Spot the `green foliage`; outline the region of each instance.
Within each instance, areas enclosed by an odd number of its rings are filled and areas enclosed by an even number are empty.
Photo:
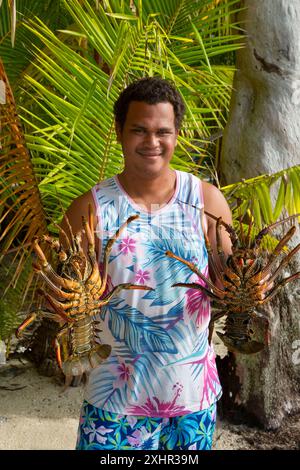
[[[242,232],[245,236],[249,230],[249,224],[251,224],[250,235],[250,240],[253,240],[256,235],[264,228],[284,218],[298,214],[298,222],[300,222],[300,201],[299,197],[300,185],[300,166],[295,166],[270,175],[263,175],[221,188],[221,189],[230,205],[233,215],[234,227],[241,238]],[[273,251],[278,241],[272,230],[263,238],[261,247],[269,252]],[[290,224],[296,224],[297,217],[291,219]],[[285,230],[287,226],[282,226],[281,229]]]
[[[253,216],[258,230],[277,221],[280,216],[291,216],[295,214],[300,214],[300,165],[298,165],[270,175],[264,175],[246,180],[221,188],[232,209],[234,219],[236,220],[248,214]],[[300,222],[300,217],[297,218]]]
[[[32,60],[31,49],[33,44],[41,45],[39,38],[35,35],[29,32],[24,26],[28,18],[33,18],[37,16],[41,19],[51,28],[57,29],[66,27],[70,22],[70,18],[65,8],[60,0],[45,0],[41,1],[27,0],[3,0],[0,10],[0,57],[4,64],[11,85],[14,86],[15,96],[20,95],[19,82],[22,78],[23,74],[31,71],[30,65]]]
[[[20,324],[21,318],[20,313],[22,308],[26,310],[28,305],[24,304],[24,296],[29,277],[32,276],[31,258],[29,257],[25,263],[22,271],[15,286],[5,290],[0,299],[0,339],[5,340],[9,340],[17,326]],[[10,275],[10,271],[15,267],[12,263],[9,268],[5,267],[3,262],[0,269],[0,284],[4,284],[4,279]],[[6,266],[8,263],[8,259],[6,259]]]
[[[113,0],[85,0],[23,1],[18,3],[18,11],[15,24],[10,18],[9,2],[4,0],[1,7],[0,28],[0,53],[11,81],[26,134],[26,140],[42,200],[41,215],[46,214],[49,231],[56,232],[53,222],[59,222],[62,216],[62,208],[66,208],[72,200],[89,189],[98,181],[120,172],[123,165],[121,149],[117,143],[114,129],[113,104],[122,89],[131,82],[140,77],[158,75],[173,81],[184,99],[187,111],[172,164],[174,168],[199,175],[204,169],[204,164],[211,156],[209,144],[225,125],[230,102],[235,51],[244,46],[235,16],[240,7],[240,0],[137,0],[133,1]],[[231,206],[236,220],[241,216],[245,225],[254,216],[256,230],[271,223],[282,215],[300,212],[300,187],[299,166],[272,175],[260,176],[222,189]],[[11,181],[22,181],[21,168],[11,164],[11,175],[1,176],[2,193],[9,197],[18,208],[16,225],[28,233],[33,233],[30,223],[21,219],[22,208],[30,204],[30,193],[17,201]],[[16,287],[1,298],[0,335],[8,335],[15,324],[16,312],[20,307],[22,287]],[[15,48],[11,46],[13,23],[16,31]],[[19,280],[22,285],[26,278],[27,266]],[[1,220],[5,219],[5,207],[0,207]],[[3,288],[7,281],[1,278]]]
[[[172,164],[175,168],[198,173],[207,154],[207,141],[210,135],[224,126],[229,105],[234,66],[222,66],[222,55],[228,55],[244,45],[230,11],[234,13],[239,4],[239,0],[180,0],[160,1],[154,0],[126,2],[117,0],[94,1],[90,0],[65,0],[8,2],[4,0],[1,5],[0,30],[0,53],[12,86],[26,133],[26,144],[30,151],[34,172],[29,181],[37,180],[43,206],[35,209],[42,218],[46,214],[48,228],[53,232],[57,231],[53,222],[59,222],[62,216],[62,207],[66,208],[75,197],[86,191],[98,181],[121,171],[123,163],[121,149],[116,140],[113,118],[113,104],[119,93],[128,83],[142,76],[160,75],[175,82],[187,106],[187,114]],[[14,207],[1,206],[1,228],[7,228],[13,217],[15,233],[25,233],[26,244],[36,231],[36,218],[22,218],[32,203],[30,191],[22,192],[24,167],[9,163],[5,154],[6,167],[1,169],[1,189],[6,201],[13,201]],[[20,307],[23,289],[18,285],[7,290],[1,301],[1,335],[6,336],[16,324],[16,313]],[[27,270],[24,260],[30,258],[22,252],[16,262],[20,285],[25,282]],[[17,247],[20,239],[10,231],[9,246]],[[11,281],[12,271],[0,282],[2,291]],[[8,244],[4,238],[0,255],[5,256]],[[14,47],[11,46],[11,37],[15,37]]]
[[[174,168],[198,173],[201,168],[201,162],[206,156],[206,139],[214,132],[224,125],[230,99],[232,78],[234,70],[232,66],[210,65],[210,59],[242,47],[241,37],[237,34],[219,33],[217,26],[229,21],[228,10],[224,10],[224,2],[212,9],[214,2],[206,0],[197,3],[189,1],[153,2],[136,2],[136,8],[132,10],[127,2],[111,2],[98,3],[96,7],[91,2],[71,0],[63,4],[73,20],[72,28],[60,32],[60,38],[39,19],[27,21],[27,30],[38,37],[44,47],[34,47],[33,74],[26,74],[27,106],[20,107],[22,118],[27,130],[26,139],[30,151],[45,210],[51,220],[59,221],[62,214],[61,205],[66,208],[73,199],[89,189],[98,181],[121,171],[123,163],[121,149],[117,143],[114,130],[113,103],[122,89],[133,80],[143,76],[160,75],[175,82],[186,103],[187,111],[177,149],[172,162]],[[78,38],[78,43],[66,44],[66,38]],[[238,3],[231,0],[231,7]]]

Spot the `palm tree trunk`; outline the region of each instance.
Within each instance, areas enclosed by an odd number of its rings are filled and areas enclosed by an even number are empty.
[[[237,71],[235,75],[230,115],[224,135],[221,170],[223,181],[229,184],[246,178],[273,173],[300,163],[300,32],[299,28],[300,12],[300,2],[296,0],[244,0],[245,10],[241,19],[246,30],[246,48],[238,52]],[[270,346],[260,353],[247,357],[235,354],[236,380],[240,382],[240,390],[235,392],[235,399],[266,428],[277,428],[285,416],[300,410],[300,288],[299,280],[288,285],[266,310],[270,320]],[[284,273],[284,277],[300,270],[300,260],[298,256]],[[291,245],[295,246],[300,240],[299,234],[294,236]],[[227,392],[233,387],[237,384],[229,384]]]

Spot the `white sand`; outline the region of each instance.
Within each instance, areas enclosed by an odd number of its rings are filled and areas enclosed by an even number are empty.
[[[11,360],[7,365],[0,367],[0,450],[73,450],[75,446],[79,416],[83,395],[83,386],[77,387],[69,387],[64,393],[62,387],[58,384],[56,379],[40,376],[30,362]],[[215,437],[214,448],[221,450],[226,449],[245,449],[250,448],[242,437],[231,431],[225,423],[219,421]]]

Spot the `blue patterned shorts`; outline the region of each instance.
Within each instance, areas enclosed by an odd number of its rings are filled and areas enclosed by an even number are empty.
[[[207,409],[190,414],[168,418],[122,415],[102,410],[91,405],[88,402],[84,401],[81,412],[76,449],[79,450],[185,450],[210,450],[212,445],[212,441],[216,420],[216,402]]]

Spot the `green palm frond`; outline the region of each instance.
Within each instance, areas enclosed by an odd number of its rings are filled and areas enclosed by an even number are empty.
[[[0,2],[0,9],[2,6],[1,12],[1,16],[0,33],[2,37],[8,29],[10,32],[11,45],[14,46],[15,40],[15,36],[17,16],[16,5],[16,0],[4,0],[4,2],[2,5],[2,0]]]
[[[201,65],[201,57],[205,56],[205,36],[200,47],[190,20],[185,22],[184,36],[168,37],[168,29],[163,29],[162,18],[169,18],[174,29],[181,15],[174,13],[177,7],[187,15],[189,11],[194,17],[213,2],[202,1],[197,3],[174,1],[158,14],[154,7],[149,14],[143,7],[141,17],[122,2],[105,2],[105,9],[99,2],[97,8],[92,8],[91,2],[71,0],[65,3],[65,7],[74,20],[76,32],[65,30],[64,35],[79,35],[87,41],[86,54],[81,54],[51,31],[40,19],[28,21],[27,29],[38,37],[44,47],[34,47],[34,63],[35,74],[26,75],[26,87],[32,106],[22,107],[22,118],[27,130],[26,137],[47,214],[57,222],[61,216],[61,209],[57,203],[58,198],[64,207],[68,206],[72,199],[86,191],[97,181],[121,171],[122,163],[121,148],[117,145],[113,119],[113,104],[119,93],[132,80],[147,75],[160,75],[174,81],[182,94],[187,108],[186,117],[172,165],[179,169],[198,173],[206,153],[205,142],[210,135],[225,124],[225,113],[229,106],[233,67]],[[199,53],[199,62],[197,68],[190,60],[188,52],[179,59],[176,55],[176,48],[192,41]],[[230,47],[233,51],[242,45],[233,41]],[[150,2],[138,2],[144,5],[150,8]],[[218,53],[223,52],[218,44]],[[197,163],[192,157],[197,156]]]
[[[0,339],[5,340],[9,340],[17,326],[20,324],[22,316],[21,310],[27,311],[28,305],[24,304],[24,293],[26,293],[28,287],[31,282],[32,274],[31,258],[28,256],[24,262],[22,271],[14,287],[6,290],[4,294],[1,295],[0,302]],[[0,270],[0,285],[5,284],[5,280],[10,274],[9,270],[2,262]],[[10,261],[12,261],[12,256],[10,256]]]
[[[172,164],[174,168],[198,174],[202,171],[205,158],[210,158],[209,142],[220,133],[226,122],[235,67],[227,64],[228,55],[243,47],[243,39],[235,17],[240,8],[240,0],[138,0],[127,2],[120,0],[54,0],[41,1],[25,0],[18,5],[15,24],[16,28],[15,48],[11,49],[11,22],[8,1],[2,3],[0,25],[0,53],[17,92],[18,111],[25,129],[25,141],[14,105],[10,108],[0,105],[2,131],[1,142],[1,254],[14,253],[15,282],[29,256],[26,247],[35,235],[48,230],[56,234],[55,224],[62,218],[62,208],[66,208],[72,200],[89,189],[98,181],[120,172],[123,165],[121,149],[117,143],[114,129],[113,104],[123,88],[138,77],[158,75],[173,81],[183,97],[187,111]],[[235,220],[248,215],[256,220],[257,230],[273,222],[283,213],[292,214],[300,211],[300,186],[299,167],[294,167],[270,176],[262,176],[221,188],[231,205]]]
[[[270,175],[263,175],[253,178],[221,188],[232,209],[234,219],[245,218],[246,214],[253,217],[258,230],[277,221],[281,215],[284,217],[300,214],[300,164]],[[298,220],[300,223],[300,216]]]
[[[15,96],[19,95],[19,80],[21,80],[25,70],[30,70],[32,58],[30,50],[33,44],[41,45],[37,36],[25,29],[25,25],[28,18],[32,18],[36,16],[44,20],[46,24],[53,28],[63,28],[69,24],[70,19],[65,8],[60,0],[43,0],[43,3],[39,0],[24,0],[20,1],[14,0],[3,0],[0,10],[0,56],[4,66],[11,85],[13,88]]]
[[[0,126],[1,130],[0,141],[0,173],[1,217],[0,221],[1,227],[0,241],[1,251],[1,261],[10,249],[16,247],[14,260],[19,262],[14,266],[13,281],[15,282],[21,272],[26,256],[25,245],[30,245],[33,238],[47,231],[47,227],[45,215],[41,201],[29,153],[26,146],[21,125],[17,113],[13,95],[2,63],[0,60],[0,81],[4,86],[3,99],[0,103]]]

